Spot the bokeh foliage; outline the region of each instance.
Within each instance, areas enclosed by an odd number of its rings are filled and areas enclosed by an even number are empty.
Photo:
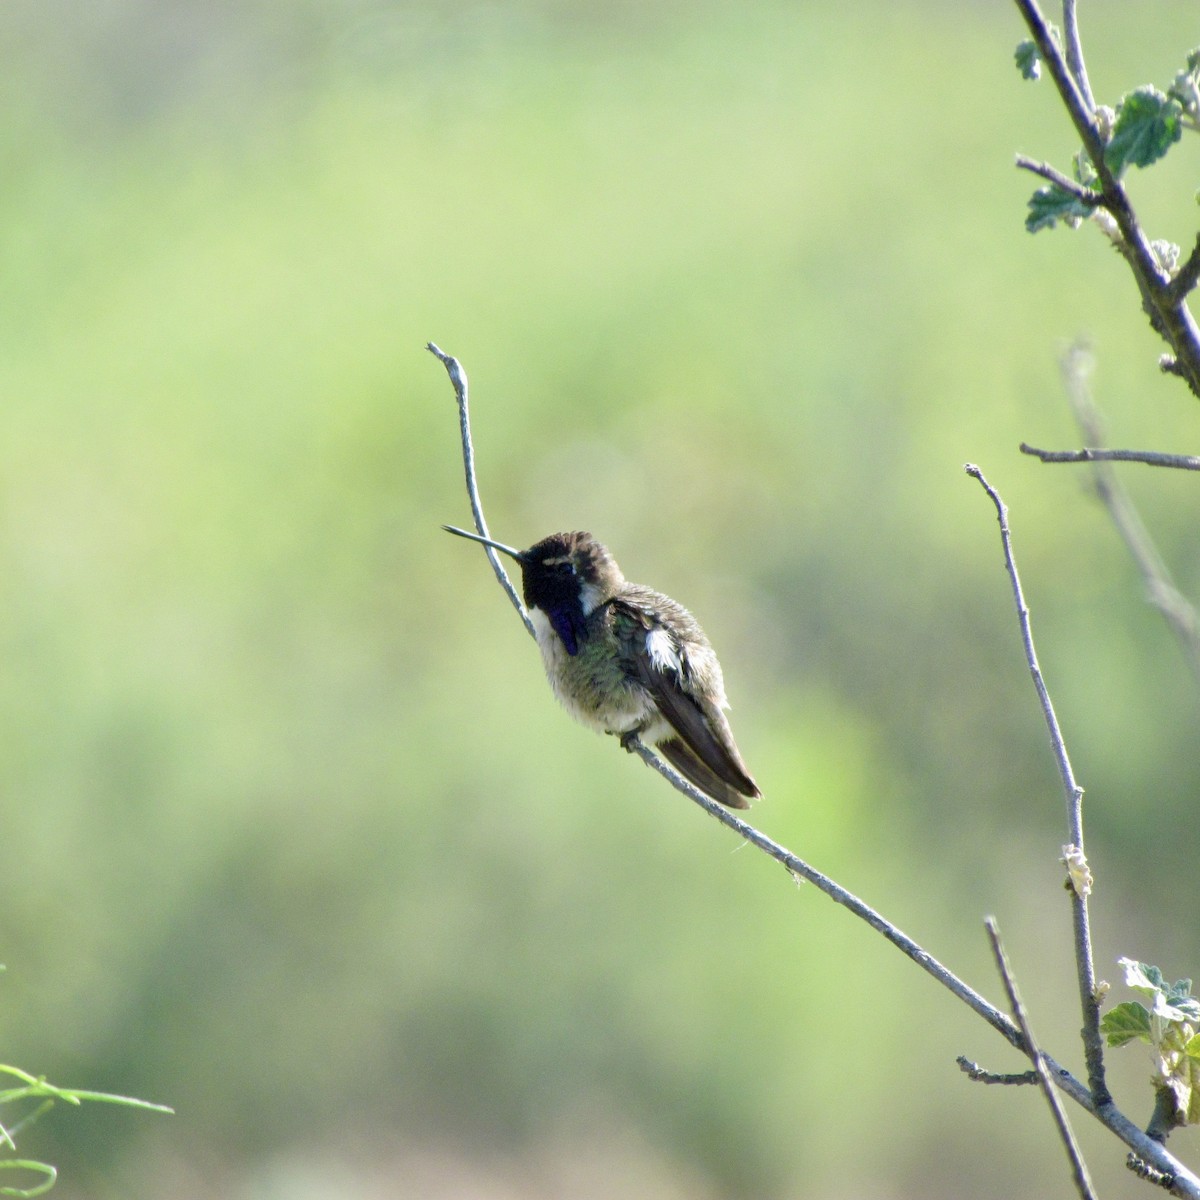
[[[482,485],[494,533],[522,545],[556,528],[592,528],[628,572],[693,607],[724,659],[740,743],[766,794],[755,821],[868,899],[993,995],[980,916],[997,913],[1040,1037],[1070,1064],[1077,1023],[1058,855],[1063,806],[1019,649],[991,510],[960,464],[978,460],[1008,501],[1043,664],[1088,801],[1100,971],[1125,954],[1194,975],[1200,947],[1191,912],[1197,708],[1193,684],[1075,468],[1048,468],[1017,456],[1016,442],[1075,443],[1053,360],[1061,341],[1088,331],[1099,354],[1098,394],[1120,443],[1187,450],[1200,414],[1180,384],[1164,379],[1123,264],[1089,231],[1028,237],[1014,149],[1064,159],[1076,148],[1052,94],[1013,69],[1018,19],[1002,5],[439,4],[9,0],[3,12],[0,352],[0,925],[2,1057],[62,1080],[171,1103],[173,1119],[99,1110],[45,1123],[32,1150],[63,1168],[62,1196],[462,1195],[698,1197],[1006,1195],[1066,1182],[1037,1100],[971,1087],[952,1065],[960,1051],[1008,1070],[1001,1044],[865,930],[734,843],[637,763],[556,712],[533,652],[478,553],[437,530],[466,517],[451,390],[423,343],[433,337],[470,370]],[[1194,38],[1184,5],[1088,3],[1084,27],[1097,94],[1168,76]],[[1194,481],[1129,467],[1128,481],[1184,586],[1197,591]],[[1187,143],[1134,189],[1154,236],[1191,241],[1194,149]],[[1084,1131],[1097,1178],[1126,1189],[1116,1148]]]

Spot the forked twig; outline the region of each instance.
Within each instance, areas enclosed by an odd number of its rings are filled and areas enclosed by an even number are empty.
[[[1070,873],[1071,880],[1082,879],[1086,871],[1082,811],[1083,790],[1076,781],[1059,724],[1039,666],[1033,639],[1030,618],[1013,553],[1006,505],[976,465],[966,464],[965,471],[980,483],[996,508],[1006,568],[1010,579],[1027,665],[1033,679],[1059,770],[1066,799],[1069,845],[1063,853],[1081,868]],[[1089,888],[1078,883],[1070,888],[1078,982],[1084,1022],[1082,1031],[1091,1093],[1099,1108],[1112,1102],[1104,1077],[1103,1044],[1099,1027],[1100,1016],[1087,901]]]

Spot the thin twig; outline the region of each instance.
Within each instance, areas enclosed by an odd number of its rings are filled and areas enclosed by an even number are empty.
[[[1188,257],[1172,278],[1169,286],[1173,298],[1178,302],[1182,302],[1200,281],[1200,235]]]
[[[1069,850],[1083,862],[1084,848],[1082,809],[1083,790],[1076,782],[1060,727],[1038,663],[1029,616],[1013,553],[1006,506],[977,466],[967,464],[965,471],[980,483],[995,507],[999,523],[1006,568],[1010,578],[1027,663],[1037,692],[1059,770],[1066,799]],[[1086,887],[1071,887],[1070,892],[1072,907],[1078,982],[1083,1018],[1083,1040],[1090,1090],[1098,1107],[1112,1102],[1104,1077],[1103,1046],[1099,1028],[1100,1013],[1091,940]]]
[[[1041,57],[1055,83],[1090,157],[1103,160],[1103,139],[1094,115],[1094,106],[1083,91],[1075,73],[1068,64],[1049,24],[1039,9],[1035,0],[1014,0],[1024,18]]]
[[[1076,450],[1050,450],[1038,448],[1022,442],[1019,447],[1021,453],[1035,457],[1045,463],[1075,463],[1116,461],[1142,463],[1151,466],[1192,471],[1200,471],[1200,456],[1171,454],[1163,452],[1126,449],[1109,449],[1097,447],[1089,447]]]
[[[1084,186],[1046,162],[1030,158],[1019,153],[1015,158],[1015,165],[1019,168],[1030,172],[1044,179],[1070,194],[1081,203],[1091,208],[1103,204],[1103,197],[1097,192]]]
[[[1095,490],[1141,575],[1148,600],[1162,615],[1175,635],[1195,676],[1200,680],[1200,614],[1178,589],[1167,566],[1116,471],[1105,461],[1094,461],[1092,471]],[[1089,386],[1089,378],[1094,362],[1086,344],[1078,342],[1065,351],[1060,360],[1060,367],[1070,403],[1084,440],[1097,446],[1103,439],[1102,421]]]
[[[425,347],[442,362],[446,369],[453,387],[459,411],[461,440],[467,492],[477,531],[483,537],[490,537],[484,515],[475,473],[473,445],[470,428],[468,404],[468,381],[466,373],[456,358],[444,352],[432,341]],[[530,636],[536,638],[534,627],[515,588],[501,563],[496,551],[491,546],[484,546],[487,556],[498,579],[523,622]]]
[[[1066,47],[1067,64],[1078,86],[1083,100],[1091,112],[1095,111],[1095,102],[1090,85],[1083,56],[1076,9],[1076,0],[1063,0],[1064,20],[1064,32]]]
[[[1023,1034],[1027,1049],[1043,1093],[1051,1110],[1052,1116],[1071,1163],[1076,1188],[1083,1200],[1095,1200],[1095,1194],[1086,1165],[1046,1065],[1045,1058],[1037,1044],[1029,1024],[1028,1015],[1021,998],[994,918],[987,917],[985,924],[997,966],[1009,998],[1012,1014]]]
[[[960,1069],[973,1081],[991,1085],[1001,1085],[1008,1086],[1038,1084],[1040,1079],[1035,1069],[1016,1073],[999,1073],[988,1070],[961,1055],[955,1060]]]

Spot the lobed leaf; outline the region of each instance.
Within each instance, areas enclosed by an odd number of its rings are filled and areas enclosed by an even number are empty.
[[[1042,57],[1035,43],[1029,39],[1019,42],[1014,53],[1015,62],[1024,79],[1035,81],[1040,80]]]
[[[1182,107],[1178,101],[1167,96],[1152,86],[1143,86],[1128,94],[1121,102],[1112,135],[1105,149],[1105,161],[1114,174],[1121,175],[1129,165],[1145,168],[1164,156],[1182,134]]]
[[[1127,987],[1151,996],[1168,990],[1164,977],[1160,969],[1155,966],[1127,958],[1122,958],[1117,961],[1125,973],[1125,983]]]
[[[1025,221],[1027,232],[1035,233],[1044,228],[1052,228],[1059,220],[1075,228],[1093,211],[1073,195],[1054,183],[1034,192],[1027,203],[1028,211]]]
[[[1109,1045],[1114,1047],[1123,1045],[1137,1037],[1148,1042],[1151,1038],[1151,1028],[1150,1013],[1139,1001],[1127,1001],[1117,1005],[1102,1016],[1100,1027]]]

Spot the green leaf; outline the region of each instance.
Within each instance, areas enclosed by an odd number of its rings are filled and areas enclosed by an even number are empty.
[[[1014,56],[1016,64],[1024,79],[1035,81],[1040,79],[1042,57],[1035,43],[1031,40],[1023,40],[1017,45]]]
[[[1127,958],[1120,958],[1117,963],[1124,969],[1126,986],[1149,996],[1153,996],[1158,993],[1164,993],[1168,990],[1163,974],[1159,968]]]
[[[1160,993],[1155,996],[1152,1008],[1153,1014],[1167,1021],[1181,1024],[1185,1022],[1200,1022],[1200,1007],[1195,1000],[1188,999],[1181,1001],[1177,1004],[1170,1003],[1164,995]]]
[[[1052,228],[1059,220],[1075,227],[1090,215],[1092,209],[1078,200],[1075,196],[1056,184],[1039,189],[1029,198],[1025,226],[1028,232],[1035,233],[1044,228]]]
[[[1185,1044],[1183,1048],[1183,1053],[1192,1059],[1200,1060],[1200,1032],[1190,1038]]]
[[[1114,1047],[1122,1045],[1136,1038],[1150,1041],[1150,1014],[1142,1004],[1136,1001],[1127,1001],[1119,1004],[1104,1014],[1101,1019],[1101,1031],[1105,1036],[1109,1045]]]
[[[1171,99],[1152,86],[1144,86],[1130,93],[1121,102],[1112,136],[1105,150],[1105,161],[1114,174],[1121,175],[1129,165],[1145,168],[1164,156],[1174,142],[1178,141],[1182,132],[1182,108],[1177,100]]]

